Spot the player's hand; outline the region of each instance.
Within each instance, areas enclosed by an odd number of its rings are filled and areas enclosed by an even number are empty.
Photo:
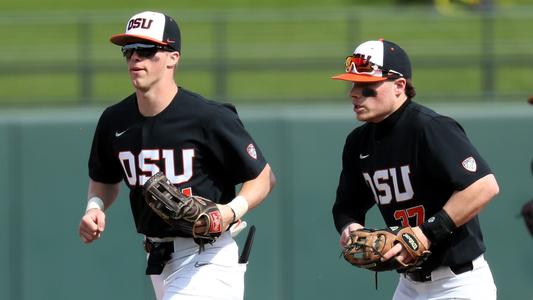
[[[383,261],[389,260],[394,257],[399,261],[406,264],[411,262],[413,259],[408,253],[406,249],[399,242],[383,255]],[[412,229],[418,240],[429,250],[430,242],[427,238],[423,233],[419,227],[413,227]]]
[[[351,223],[345,227],[341,234],[339,242],[340,247],[343,248],[345,247],[350,235],[350,232],[358,229],[363,228],[363,226],[357,223]]]
[[[231,208],[227,205],[216,204],[221,213],[223,222],[223,231],[224,231],[228,230],[231,225],[235,221],[235,216]]]
[[[79,233],[80,237],[84,243],[90,243],[99,238],[100,238],[101,234],[105,228],[105,213],[101,210],[97,208],[89,209],[82,218],[79,225]]]
[[[234,216],[233,212],[229,206],[225,205],[217,204],[217,208],[218,208],[221,214],[222,220],[222,230],[223,232],[229,229],[230,226],[234,220]],[[207,230],[206,228],[207,224],[205,219],[201,218],[196,222],[195,229],[195,233],[198,234],[202,234],[206,232]]]

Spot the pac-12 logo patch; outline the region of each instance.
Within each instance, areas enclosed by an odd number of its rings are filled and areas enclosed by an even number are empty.
[[[476,172],[477,168],[477,165],[475,160],[473,157],[469,157],[464,160],[463,159],[462,165],[465,169],[471,172]]]
[[[252,157],[252,158],[257,159],[257,153],[255,148],[253,144],[249,144],[246,149],[248,154]]]

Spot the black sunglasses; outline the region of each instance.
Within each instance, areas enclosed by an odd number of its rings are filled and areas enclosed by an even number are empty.
[[[171,52],[176,51],[171,48],[159,45],[149,44],[136,43],[134,44],[130,44],[122,47],[121,51],[124,57],[129,60],[132,56],[135,51],[139,57],[149,59],[155,56],[158,51],[166,51]]]

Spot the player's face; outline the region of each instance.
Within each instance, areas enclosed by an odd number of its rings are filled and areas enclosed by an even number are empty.
[[[177,60],[173,63],[171,56],[177,54],[177,52],[168,52],[159,50],[148,54],[136,51],[129,53],[126,59],[131,80],[134,87],[139,90],[144,91],[148,90],[160,82],[172,79],[173,69],[168,67],[176,64]]]
[[[376,123],[383,120],[395,111],[401,104],[398,100],[398,95],[399,97],[396,81],[381,81],[383,82],[371,83],[354,83],[349,94],[352,99],[353,107],[356,117],[359,121]]]

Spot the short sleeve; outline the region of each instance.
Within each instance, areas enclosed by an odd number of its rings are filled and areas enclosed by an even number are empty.
[[[428,154],[426,164],[433,170],[429,170],[434,174],[437,174],[437,177],[449,183],[457,190],[462,190],[479,179],[491,173],[490,168],[486,162],[472,144],[466,135],[462,127],[454,120],[448,117],[441,116],[433,119],[425,124],[423,131],[423,138]]]
[[[106,113],[104,112],[99,120],[94,134],[88,165],[90,178],[95,181],[105,183],[112,184],[120,182],[122,179],[122,172],[120,164],[114,154],[110,138],[108,126],[106,126]]]
[[[208,145],[216,159],[220,162],[224,169],[225,174],[228,174],[236,184],[241,183],[256,178],[266,165],[266,160],[257,144],[246,130],[237,113],[227,106],[219,106],[208,124],[206,133]]]

